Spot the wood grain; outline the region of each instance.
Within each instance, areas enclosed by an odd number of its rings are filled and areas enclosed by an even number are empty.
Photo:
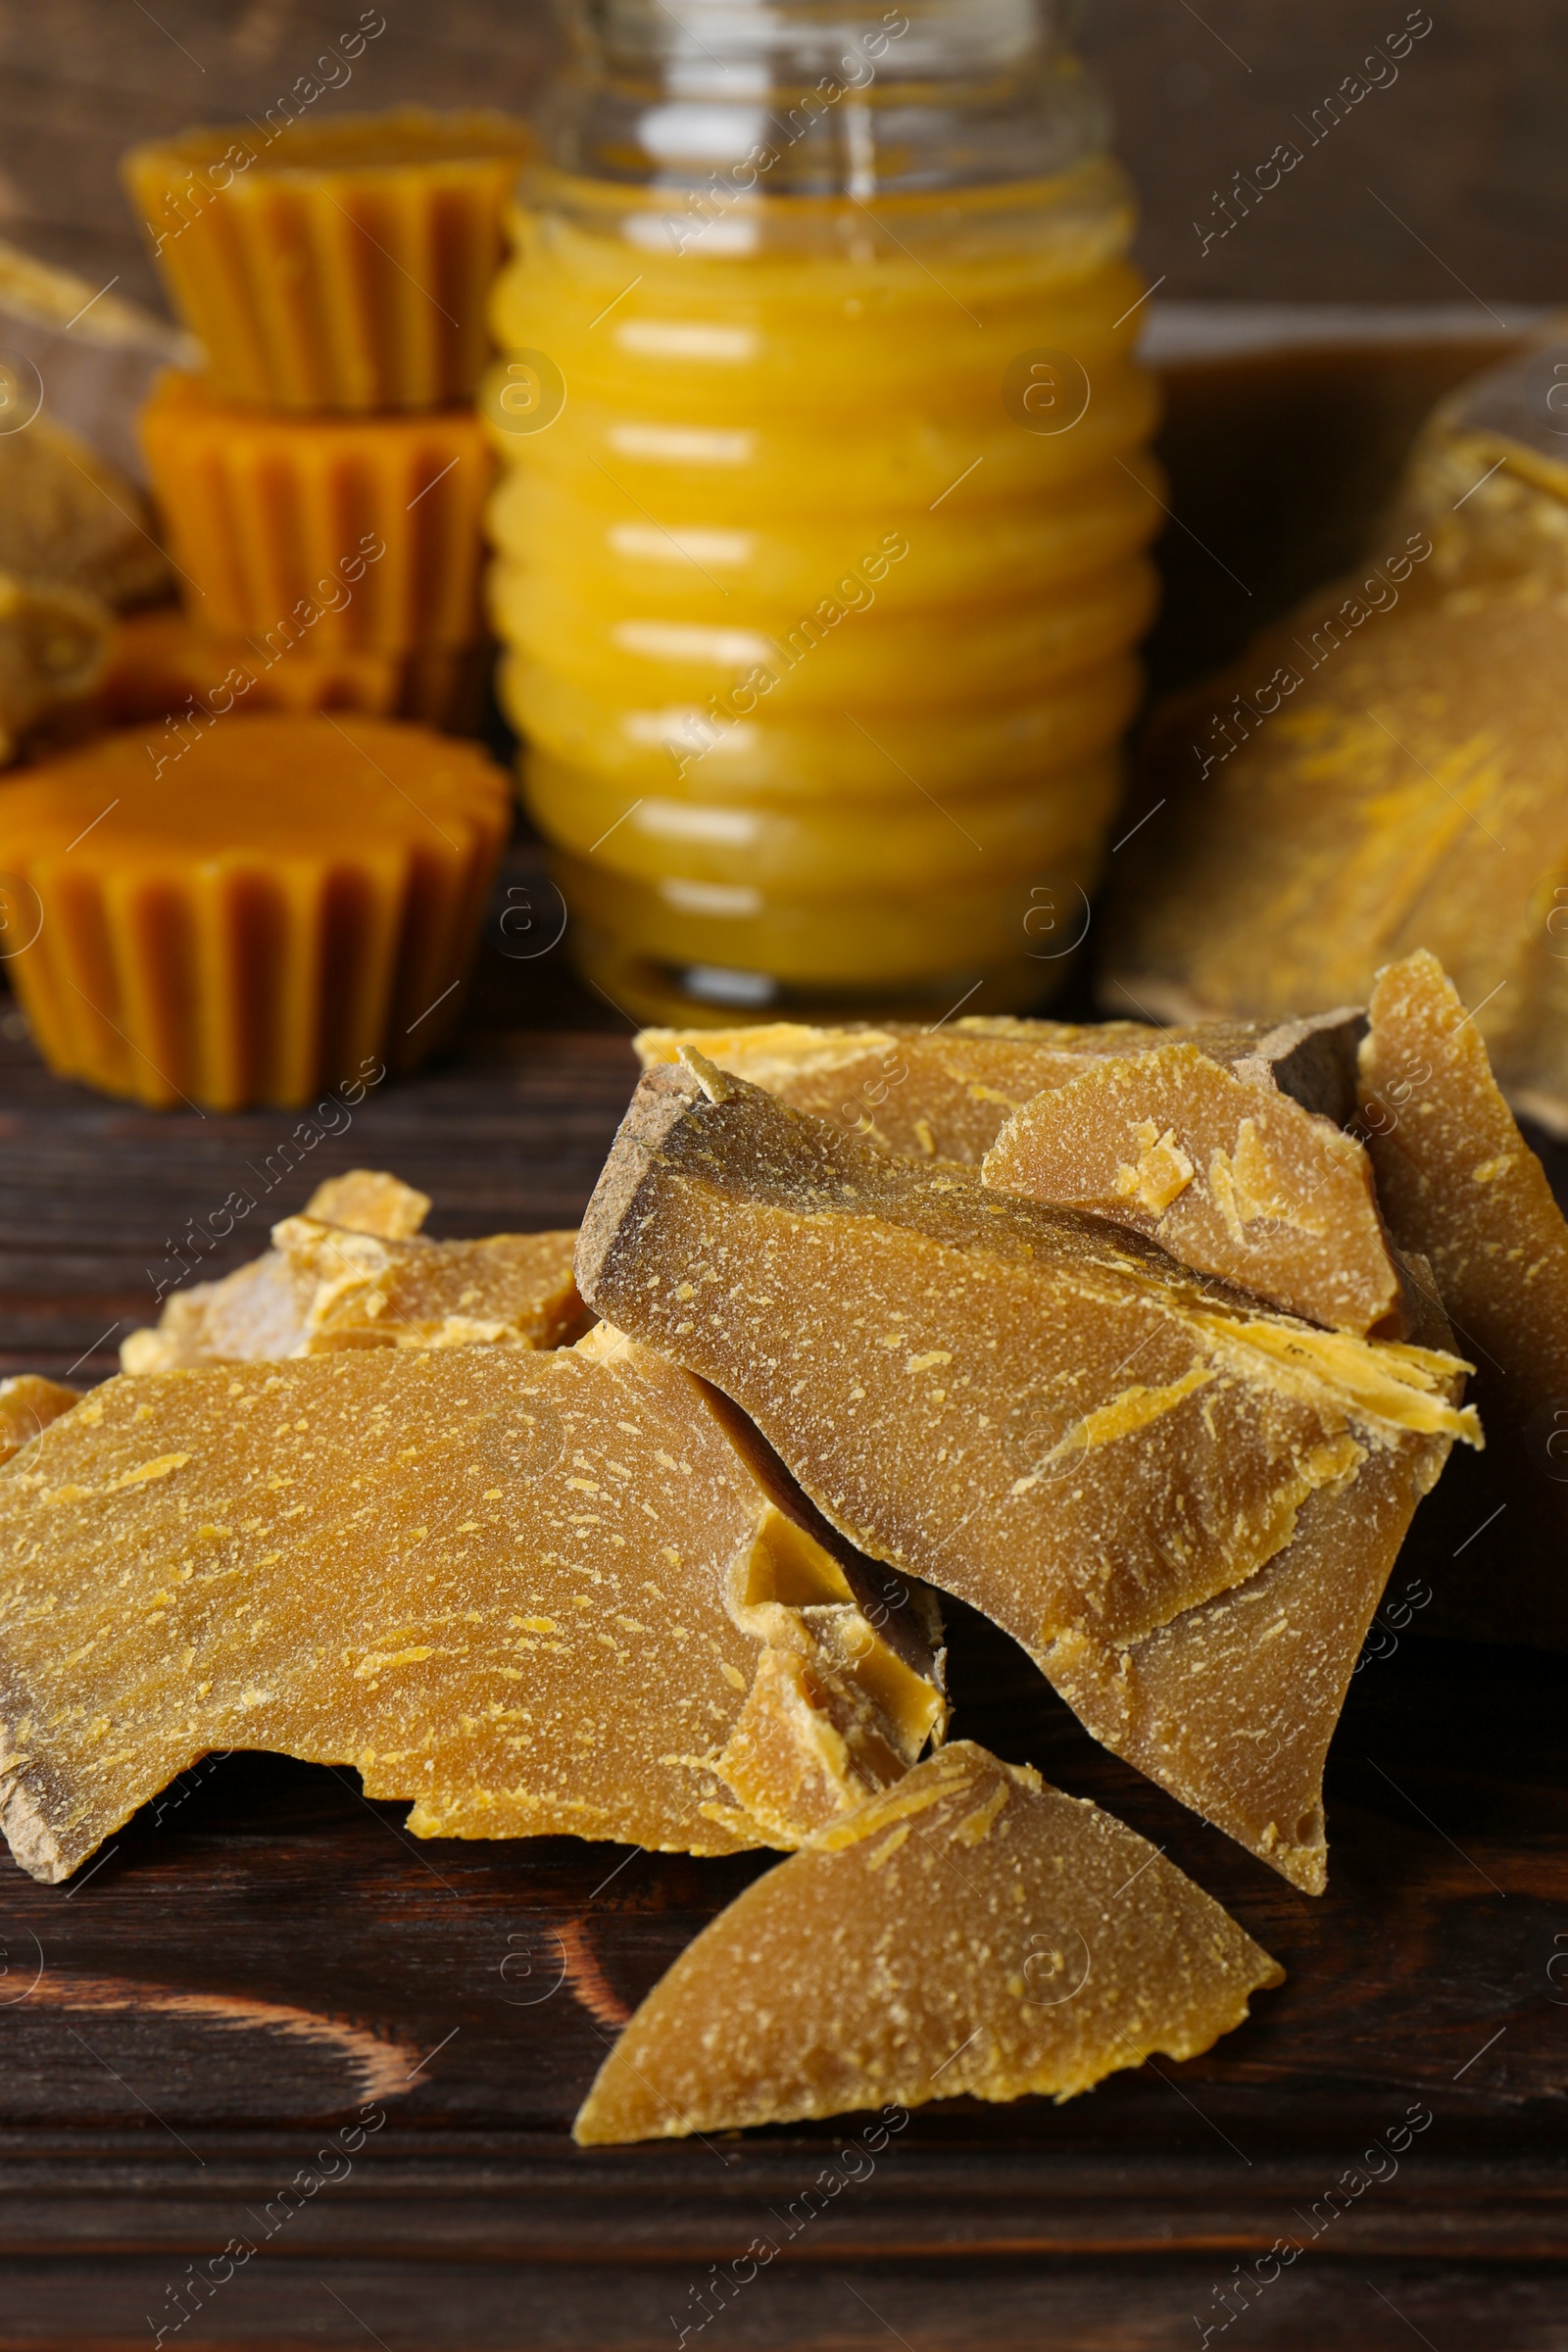
[[[1568,56],[1558,0],[1448,0],[1389,86],[1370,93],[1311,146],[1311,114],[1410,13],[1400,0],[1320,0],[1307,12],[1265,0],[1100,0],[1083,12],[1083,47],[1113,102],[1118,149],[1131,170],[1144,211],[1139,256],[1167,295],[1342,302],[1475,302],[1478,326],[1515,303],[1559,301],[1565,293],[1560,225],[1568,186],[1568,154],[1559,131],[1568,104]],[[0,232],[50,259],[156,303],[152,268],[117,180],[118,155],[132,141],[206,121],[264,114],[363,13],[355,0],[164,0],[152,10],[115,0],[3,0],[0,21]],[[548,0],[445,0],[439,9],[387,0],[387,30],[365,50],[351,81],[324,103],[351,110],[404,103],[530,105],[556,48]],[[1233,231],[1204,248],[1193,222],[1213,223],[1214,198],[1292,139],[1303,160]]]

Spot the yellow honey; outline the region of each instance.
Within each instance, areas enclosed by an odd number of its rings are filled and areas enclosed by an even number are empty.
[[[873,207],[781,190],[741,200],[703,229],[662,189],[530,172],[492,312],[503,348],[483,402],[507,468],[492,505],[492,618],[506,646],[502,703],[530,743],[523,797],[558,851],[578,952],[620,1002],[646,1017],[703,1004],[931,1002],[940,1013],[983,972],[987,1011],[1029,1002],[1065,973],[1119,786],[1116,746],[1138,695],[1134,647],[1154,606],[1146,547],[1160,519],[1158,475],[1146,452],[1155,395],[1132,357],[1141,285],[1123,254],[1131,214],[1113,168],[1096,159],[1052,181],[878,195]]]

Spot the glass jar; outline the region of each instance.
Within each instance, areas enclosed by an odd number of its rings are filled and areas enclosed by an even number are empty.
[[[526,742],[523,797],[555,851],[575,955],[608,995],[642,1019],[1011,1010],[1043,999],[1081,938],[1119,785],[1118,745],[1140,692],[1135,648],[1156,598],[1146,549],[1161,514],[1148,445],[1156,396],[1132,356],[1143,285],[1126,259],[1133,212],[1096,90],[1062,41],[1054,0],[906,0],[861,14],[830,0],[575,0],[569,57],[544,111],[541,161],[524,173],[492,317],[502,348],[485,403],[506,466],[491,513],[503,703]]]

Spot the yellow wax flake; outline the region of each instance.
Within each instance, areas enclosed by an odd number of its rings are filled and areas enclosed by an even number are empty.
[[[0,1466],[10,1460],[59,1415],[74,1409],[96,1416],[98,1408],[66,1386],[38,1376],[23,1375],[0,1381]]]
[[[1304,1317],[1359,1335],[1403,1336],[1400,1285],[1378,1212],[1370,1162],[1361,1148],[1329,1119],[1311,1112],[1275,1083],[1264,1060],[1238,1054],[1231,1068],[1194,1041],[1102,1059],[1077,1077],[1027,1102],[1002,1131],[983,1162],[987,1185],[1102,1217],[1147,1235],[1182,1262]]]
[[[478,1345],[550,1348],[576,1339],[586,1320],[570,1275],[574,1236],[566,1232],[495,1236],[472,1242],[431,1242],[416,1231],[430,1205],[427,1198],[383,1172],[357,1170],[319,1185],[303,1213],[273,1227],[271,1250],[219,1281],[175,1292],[166,1303],[157,1328],[133,1331],[121,1346],[122,1368],[139,1373],[220,1362],[274,1360],[357,1347],[442,1347]]]
[[[141,1804],[210,1749],[247,1746],[362,1768],[368,1796],[413,1799],[415,1835],[495,1837],[571,1832],[700,1853],[791,1842],[907,1768],[944,1721],[929,1605],[882,1594],[869,1564],[824,1551],[813,1515],[747,1427],[688,1373],[623,1338],[614,1349],[350,1349],[286,1363],[119,1377],[97,1392],[98,1415],[64,1414],[0,1475],[0,1820],[21,1863],[45,1881],[64,1879]],[[603,1544],[615,1577],[572,1556],[568,1462],[612,1459],[631,1482],[606,1480]],[[771,1682],[775,1646],[807,1675],[765,1740],[736,1748],[744,1794],[727,1779],[723,1751]],[[696,1777],[658,1760],[690,1747],[693,1719],[712,1725],[715,1761]],[[453,1497],[472,1480],[495,1494],[487,1520],[458,1526]],[[275,1432],[241,1412],[245,1399],[273,1391],[281,1407]],[[814,1556],[808,1606],[777,1581]],[[628,1616],[619,1595],[634,1589],[658,1596],[646,1619]],[[568,1622],[598,1637],[590,1650],[550,1638]],[[794,1553],[765,1536],[793,1510]],[[221,1575],[213,1575],[212,1532],[226,1530]],[[678,1447],[684,1469],[671,1477],[657,1458]]]
[[[602,2144],[705,2133],[968,2094],[999,2102],[1031,2093],[1067,2098],[1156,2051],[1181,2062],[1244,2022],[1251,1992],[1281,1983],[1284,1971],[1219,1906],[1143,1839],[1092,1804],[1072,1797],[962,1741],[908,1774],[909,1820],[886,1837],[887,1803],[873,1797],[753,1884],[696,1938],[643,2003],[605,2061],[573,2127],[580,2144]]]

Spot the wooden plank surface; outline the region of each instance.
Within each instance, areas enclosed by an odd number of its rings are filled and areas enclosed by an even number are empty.
[[[1085,54],[1113,105],[1116,144],[1140,195],[1139,260],[1168,295],[1330,302],[1472,302],[1482,331],[1519,303],[1562,300],[1561,220],[1568,184],[1568,54],[1559,0],[1455,0],[1412,13],[1401,0],[1319,0],[1309,11],[1269,0],[1096,0],[1077,15]],[[548,0],[455,0],[363,10],[359,0],[0,0],[0,231],[44,257],[156,302],[152,266],[116,175],[123,147],[203,121],[263,117],[359,22],[386,24],[318,107],[349,112],[401,104],[530,106],[557,47]],[[1402,58],[1363,65],[1413,14],[1433,26]],[[1255,174],[1284,141],[1302,159],[1260,196]],[[1347,102],[1343,85],[1353,75],[1364,94]],[[1219,206],[1245,174],[1240,200]]]
[[[1103,1803],[1173,1855],[1285,1962],[1290,1980],[1207,2058],[1120,2077],[1069,2105],[953,2102],[919,2111],[866,2166],[858,2120],[715,2142],[589,2154],[570,2147],[568,2121],[620,2019],[765,1857],[707,1862],[571,1842],[419,1843],[347,1773],[242,1755],[206,1763],[139,1816],[73,1886],[48,1889],[0,1865],[0,2347],[32,2347],[225,2346],[544,2346],[800,2345],[1189,2347],[1225,2324],[1227,2282],[1251,2281],[1242,2328],[1258,2347],[1393,2346],[1558,2348],[1568,2343],[1568,1833],[1561,1662],[1515,1651],[1477,1653],[1406,1634],[1357,1675],[1330,1768],[1331,1892],[1306,1898],[1093,1745],[1017,1649],[979,1619],[953,1609],[956,1729]],[[148,1114],[56,1084],[16,1035],[0,1038],[0,1319],[7,1367],[101,1376],[121,1331],[146,1315],[167,1244],[268,1167],[294,1121],[265,1111],[226,1121]],[[257,1219],[296,1208],[321,1175],[352,1163],[389,1164],[435,1195],[438,1234],[568,1223],[578,1215],[632,1082],[633,1059],[610,1011],[602,1029],[476,1033],[451,1064],[367,1100],[260,1202]],[[524,976],[536,1009],[584,1020],[590,1005],[557,974]],[[1376,2153],[1413,2107],[1432,2119],[1400,2155]],[[731,2266],[764,2238],[779,2251],[738,2284]],[[1277,2238],[1305,2250],[1260,2283]],[[243,1231],[211,1257],[217,1271],[255,1246]]]

